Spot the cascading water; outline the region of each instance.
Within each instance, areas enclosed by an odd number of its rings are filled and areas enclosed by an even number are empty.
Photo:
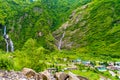
[[[11,49],[10,50],[12,53],[14,51],[14,47],[13,42],[9,37],[7,33],[6,35],[6,26],[4,26],[4,34],[3,34],[6,44],[6,51],[9,52],[9,45]]]
[[[11,38],[9,43],[11,48],[11,52],[15,51],[14,50],[13,40],[12,42]]]
[[[58,49],[61,50],[62,42],[63,39],[65,35],[65,32],[63,32],[62,37],[61,37],[59,42],[58,45]]]
[[[6,34],[6,26],[4,26],[4,37]]]

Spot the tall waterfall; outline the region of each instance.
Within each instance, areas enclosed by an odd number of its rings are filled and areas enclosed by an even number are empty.
[[[4,26],[4,37],[6,34],[6,26]]]
[[[15,51],[14,50],[13,40],[12,42],[11,38],[9,43],[11,48],[11,52]]]
[[[13,52],[14,50],[14,48],[13,41],[10,39],[8,34],[6,34],[6,26],[4,26],[4,34],[3,34],[5,42],[6,42],[6,51],[9,52],[9,45],[10,47],[10,51]]]
[[[65,35],[65,32],[63,32],[62,37],[61,37],[59,42],[58,45],[58,49],[61,50],[62,42],[63,39]]]

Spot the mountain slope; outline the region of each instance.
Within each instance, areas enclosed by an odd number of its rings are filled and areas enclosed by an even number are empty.
[[[6,24],[7,28],[7,33],[9,34],[13,41],[16,48],[16,49],[20,49],[23,45],[25,41],[26,42],[29,38],[35,38],[39,40],[37,41],[41,41],[41,45],[43,45],[44,40],[44,36],[41,35],[49,33],[49,28],[52,23],[52,21],[51,17],[48,12],[40,2],[36,3],[38,2],[32,3],[27,3],[29,2],[22,3],[18,1],[4,1],[5,3],[8,8],[7,7],[4,11],[4,8],[3,11],[4,13],[8,15],[4,20],[2,17],[3,22],[6,22],[4,23],[1,22],[2,25]],[[3,5],[2,4],[1,8],[4,7],[6,7]],[[8,14],[12,14],[13,12],[13,15],[12,16]],[[12,5],[9,7],[8,5],[9,5]],[[11,9],[9,10],[11,11],[7,11],[7,10]],[[5,10],[6,10],[6,11],[7,12],[4,12]],[[38,38],[42,37],[41,38],[41,39]]]
[[[77,9],[73,11],[72,15],[71,15],[69,20],[62,25],[59,29],[54,32],[53,33],[56,39],[56,45],[58,46],[59,41],[63,33],[65,32],[65,36],[63,39],[62,44],[62,48],[65,49],[73,49],[78,48],[78,51],[81,53],[87,53],[98,54],[109,55],[109,54],[113,56],[114,57],[118,57],[118,55],[120,51],[120,46],[119,48],[120,42],[120,12],[119,14],[120,8],[117,6],[120,6],[120,1],[118,0],[106,0],[108,1],[100,0],[95,0],[90,3],[82,7],[78,7]]]
[[[6,1],[2,0],[0,1],[1,6],[0,7],[1,11],[0,16],[0,24],[1,26],[6,25],[7,27],[7,32],[10,36],[14,43],[15,47],[15,49],[21,49],[26,41],[30,38],[36,39],[38,44],[40,44],[37,46],[43,46],[46,48],[54,49],[55,47],[53,44],[54,40],[53,35],[52,37],[51,32],[58,28],[61,23],[65,22],[68,18],[68,17],[72,10],[76,8],[79,4],[80,6],[87,3],[88,2],[90,2],[90,0],[83,1],[75,0],[74,1],[70,0],[38,0],[34,1],[24,0],[25,1],[14,0],[13,1],[7,0]],[[1,47],[1,48],[6,44],[2,41],[4,41],[2,37],[1,35]],[[3,26],[0,30],[1,30],[1,34],[2,35],[3,30]],[[5,49],[5,46],[4,47]]]

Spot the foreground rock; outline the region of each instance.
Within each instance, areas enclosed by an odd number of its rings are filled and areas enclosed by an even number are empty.
[[[36,78],[36,72],[34,70],[27,68],[23,68],[22,73],[22,74],[28,78]]]
[[[80,76],[78,76],[70,72],[68,73],[69,77],[68,80],[89,80],[87,78]]]
[[[57,72],[53,74],[46,70],[42,72],[38,73],[37,74],[34,70],[27,68],[22,68],[24,69],[20,72],[21,71],[2,71],[1,69],[0,74],[0,80],[87,80],[89,79],[79,76],[78,76],[70,72],[67,74],[63,72]]]
[[[57,72],[55,75],[56,80],[65,80],[70,77],[69,76],[69,75],[63,72]]]
[[[0,71],[0,80],[27,80],[27,77],[23,75],[25,74],[22,74],[22,72],[9,71]]]

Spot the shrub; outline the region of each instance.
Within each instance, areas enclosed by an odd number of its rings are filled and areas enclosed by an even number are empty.
[[[3,54],[2,56],[1,54],[0,63],[0,69],[4,69],[9,70],[13,69],[13,63],[12,56],[10,56]]]

